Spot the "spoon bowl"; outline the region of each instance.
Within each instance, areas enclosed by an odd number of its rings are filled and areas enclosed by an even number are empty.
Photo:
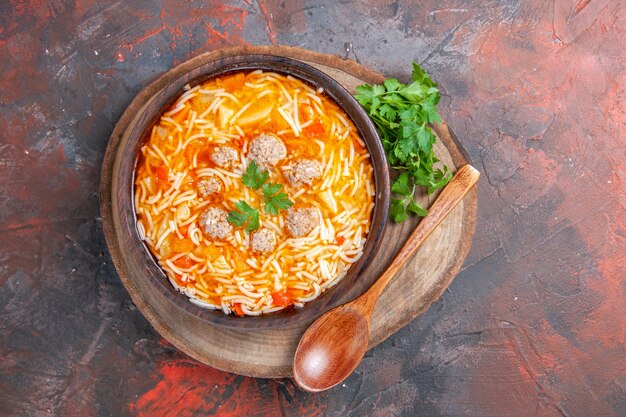
[[[354,371],[367,351],[370,329],[369,316],[364,315],[362,311],[356,308],[350,303],[333,309],[316,321],[309,329],[301,340],[295,355],[294,378],[297,384],[308,391],[315,392],[327,389],[339,383]],[[334,346],[330,350],[325,346]]]

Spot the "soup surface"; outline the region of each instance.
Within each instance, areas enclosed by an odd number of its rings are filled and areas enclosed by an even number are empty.
[[[258,70],[251,72],[239,72],[216,78],[187,90],[159,119],[144,142],[136,169],[134,197],[138,232],[174,287],[189,297],[197,305],[243,316],[275,312],[290,306],[301,307],[338,283],[361,256],[369,230],[374,202],[373,170],[366,147],[348,116],[320,90],[289,76]]]

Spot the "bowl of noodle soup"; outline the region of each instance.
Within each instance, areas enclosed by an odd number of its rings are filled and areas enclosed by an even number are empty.
[[[298,320],[310,320],[353,297],[355,285],[365,290],[371,283],[359,282],[359,277],[373,259],[381,243],[389,208],[389,175],[382,147],[371,120],[346,89],[326,74],[300,61],[266,55],[245,55],[221,60],[193,71],[171,83],[147,102],[122,140],[113,169],[113,218],[115,226],[124,232],[128,259],[137,265],[142,277],[185,314],[227,326],[246,327],[280,325]]]

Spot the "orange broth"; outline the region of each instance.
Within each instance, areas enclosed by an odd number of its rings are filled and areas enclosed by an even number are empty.
[[[172,284],[197,305],[239,315],[256,315],[278,311],[292,305],[300,307],[340,281],[353,263],[361,257],[369,230],[374,202],[373,168],[367,150],[357,130],[345,112],[323,93],[300,80],[280,74],[258,70],[251,72],[239,72],[212,79],[185,92],[159,119],[144,142],[136,169],[134,197],[138,232]],[[313,208],[319,213],[319,223],[307,236],[293,237],[286,226],[286,209],[273,216],[265,212],[263,194],[243,185],[241,177],[250,162],[247,157],[251,142],[261,134],[269,134],[283,141],[287,157],[268,169],[270,182],[280,184],[294,206]],[[259,211],[261,227],[271,230],[276,238],[276,247],[270,253],[258,253],[250,248],[250,232],[233,224],[231,233],[223,239],[209,237],[201,223],[202,215],[208,207],[219,207],[227,212],[235,210],[235,203],[242,200]],[[316,161],[321,168],[321,175],[309,184],[292,185],[285,174],[295,162],[304,159]],[[216,147],[227,146],[237,149],[237,159],[227,168],[216,165],[211,159]],[[198,181],[210,177],[217,178],[221,184],[221,192],[203,198],[198,192]]]

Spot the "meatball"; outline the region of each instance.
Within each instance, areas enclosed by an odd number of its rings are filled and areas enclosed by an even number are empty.
[[[321,167],[320,163],[314,160],[306,159],[301,159],[294,163],[290,171],[286,172],[285,176],[291,184],[293,186],[297,187],[303,184],[310,185],[313,181],[315,179],[321,176]]]
[[[311,232],[320,222],[320,216],[318,212],[315,208],[296,208],[292,207],[287,211],[286,220],[287,229],[293,237],[300,237],[305,236]]]
[[[220,146],[215,148],[213,152],[210,156],[210,159],[217,165],[221,167],[226,167],[230,166],[233,162],[238,160],[238,154],[237,150],[231,147],[224,146]]]
[[[196,186],[198,193],[201,197],[205,198],[213,194],[220,193],[222,190],[222,182],[215,176],[208,176],[210,177],[205,177],[201,179],[197,182]]]
[[[264,167],[271,166],[275,166],[278,162],[286,157],[287,151],[283,141],[272,135],[266,134],[262,134],[251,141],[249,147],[248,158],[256,162],[260,166]]]
[[[232,225],[227,221],[228,213],[224,210],[218,207],[209,207],[202,215],[200,219],[200,224],[204,229],[205,233],[211,238],[224,239],[232,232]]]
[[[275,233],[271,230],[267,228],[262,228],[252,234],[250,238],[250,243],[251,247],[254,252],[265,253],[273,251],[276,245],[276,238]]]

